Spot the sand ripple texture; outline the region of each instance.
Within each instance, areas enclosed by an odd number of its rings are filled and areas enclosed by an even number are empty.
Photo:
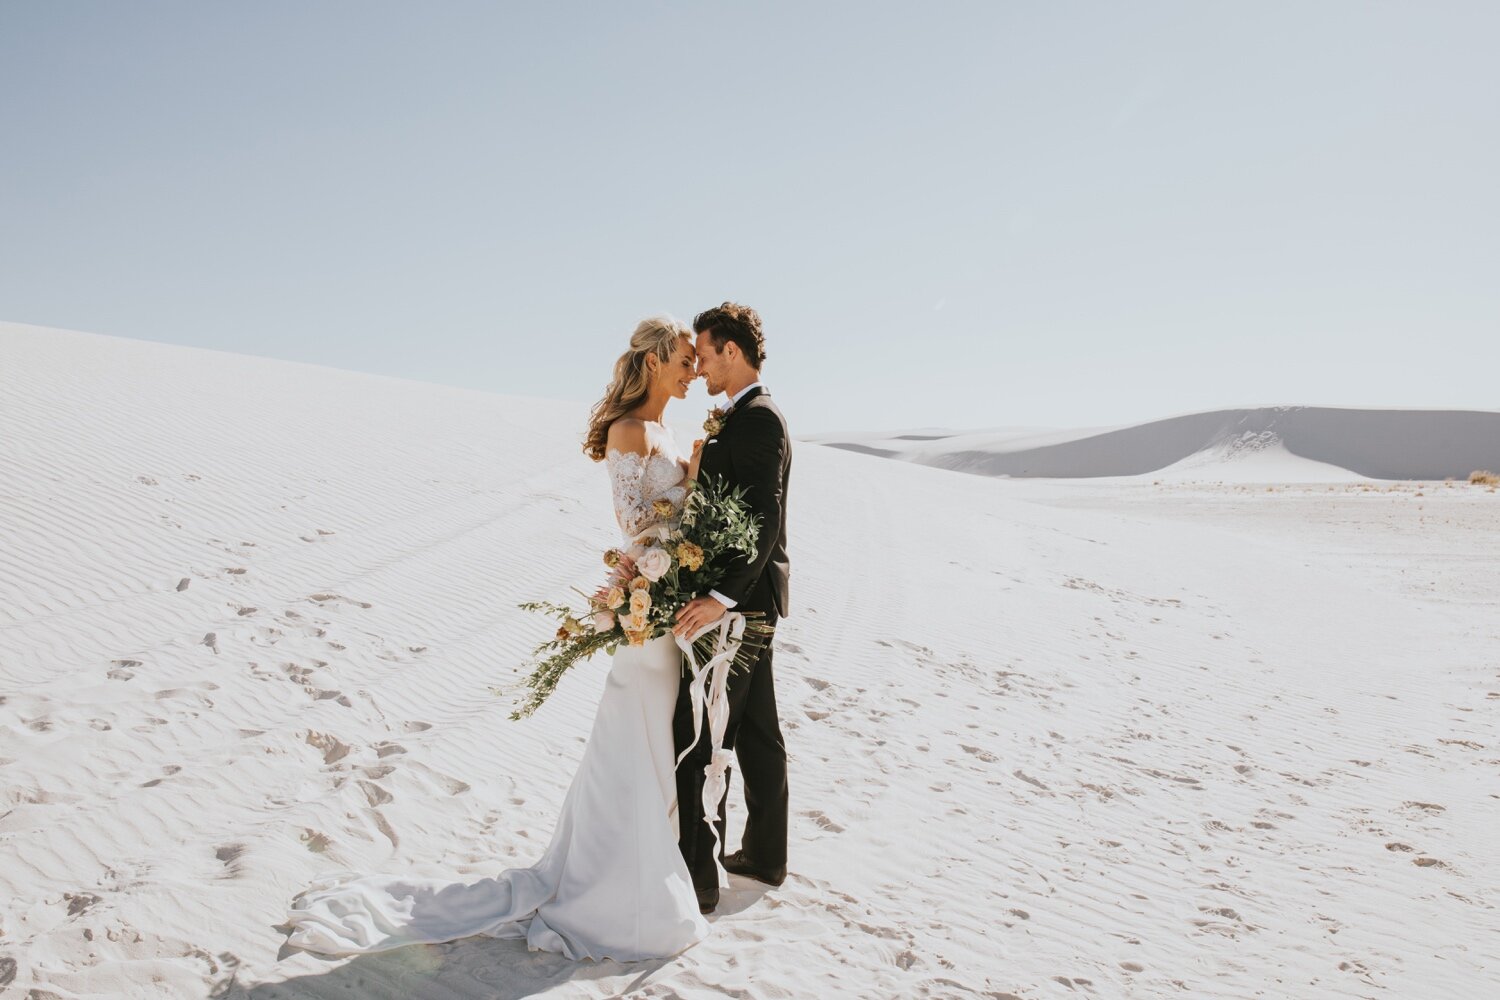
[[[704,943],[670,962],[577,965],[517,943],[474,939],[342,961],[282,948],[284,907],[307,884],[336,869],[482,877],[538,856],[584,740],[606,665],[584,667],[535,718],[512,724],[507,686],[544,625],[514,605],[592,583],[614,534],[604,473],[577,448],[586,406],[486,394],[253,357],[10,324],[0,338],[0,996],[288,998],[703,997],[1476,997],[1500,995],[1500,578],[1500,502],[1481,488],[1338,483],[1262,488],[1129,480],[996,480],[799,442],[791,508],[795,605],[778,638],[777,689],[791,754],[792,876],[777,890],[736,878]],[[679,412],[687,441],[700,414]]]

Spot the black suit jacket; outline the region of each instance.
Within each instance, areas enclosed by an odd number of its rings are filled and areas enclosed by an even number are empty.
[[[761,516],[755,560],[736,558],[715,590],[737,603],[734,610],[764,612],[786,617],[789,607],[789,563],[786,547],[786,501],[792,450],[785,419],[763,386],[751,390],[731,409],[720,432],[705,443],[699,464],[699,479],[719,478],[730,486],[745,486],[745,504],[754,513]]]

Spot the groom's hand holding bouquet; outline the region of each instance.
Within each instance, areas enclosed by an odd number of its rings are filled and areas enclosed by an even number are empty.
[[[628,550],[609,549],[603,559],[610,572],[605,584],[586,598],[589,610],[580,613],[565,605],[544,601],[523,603],[522,609],[539,611],[561,621],[554,638],[539,645],[533,653],[539,662],[524,682],[529,692],[510,718],[519,720],[533,713],[555,689],[565,671],[602,649],[612,654],[622,642],[638,647],[657,637],[672,635],[682,640],[713,641],[699,633],[723,616],[727,608],[711,597],[695,597],[713,589],[735,557],[754,559],[760,518],[747,509],[741,488],[728,489],[718,482],[691,485],[675,532],[667,523],[677,509],[665,498],[654,502],[663,521],[644,532]],[[771,636],[771,628],[750,615],[735,660],[740,666],[750,663]]]

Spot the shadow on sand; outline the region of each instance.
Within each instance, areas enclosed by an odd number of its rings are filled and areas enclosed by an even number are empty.
[[[611,961],[572,961],[558,954],[529,950],[524,941],[475,936],[441,944],[409,946],[380,953],[345,958],[324,956],[283,945],[277,958],[298,966],[283,980],[246,987],[230,975],[208,995],[215,1000],[303,1000],[307,998],[340,998],[344,1000],[428,1000],[468,998],[511,1000],[534,996],[570,981],[610,981],[602,992],[625,995],[646,986],[685,963],[691,963],[696,947],[671,958],[626,963]],[[718,910],[709,917],[711,924],[752,907],[765,895],[766,887],[736,878],[734,887],[724,893]],[[304,972],[309,963],[321,963],[327,968]],[[291,928],[277,924],[276,931],[284,936]]]

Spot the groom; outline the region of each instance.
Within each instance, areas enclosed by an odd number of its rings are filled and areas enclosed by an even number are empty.
[[[688,637],[731,610],[762,613],[761,620],[772,627],[787,612],[789,568],[785,538],[785,506],[792,448],[785,420],[758,377],[765,355],[760,317],[753,308],[728,302],[694,317],[698,370],[712,396],[724,392],[731,400],[720,427],[702,446],[698,478],[706,482],[712,477],[745,489],[745,504],[761,518],[754,560],[737,559],[715,591],[699,596],[679,610],[674,633]],[[776,886],[786,878],[788,807],[787,762],[774,691],[770,640],[749,670],[731,671],[727,682],[728,720],[722,745],[735,751],[742,777],[747,815],[740,851],[720,856],[725,870]],[[714,837],[705,820],[701,795],[712,750],[707,724],[696,744],[688,684],[682,683],[673,721],[677,754],[694,748],[677,769],[680,847],[693,880],[702,913],[713,912],[720,896],[714,859]],[[720,846],[726,837],[723,800],[716,819]]]

